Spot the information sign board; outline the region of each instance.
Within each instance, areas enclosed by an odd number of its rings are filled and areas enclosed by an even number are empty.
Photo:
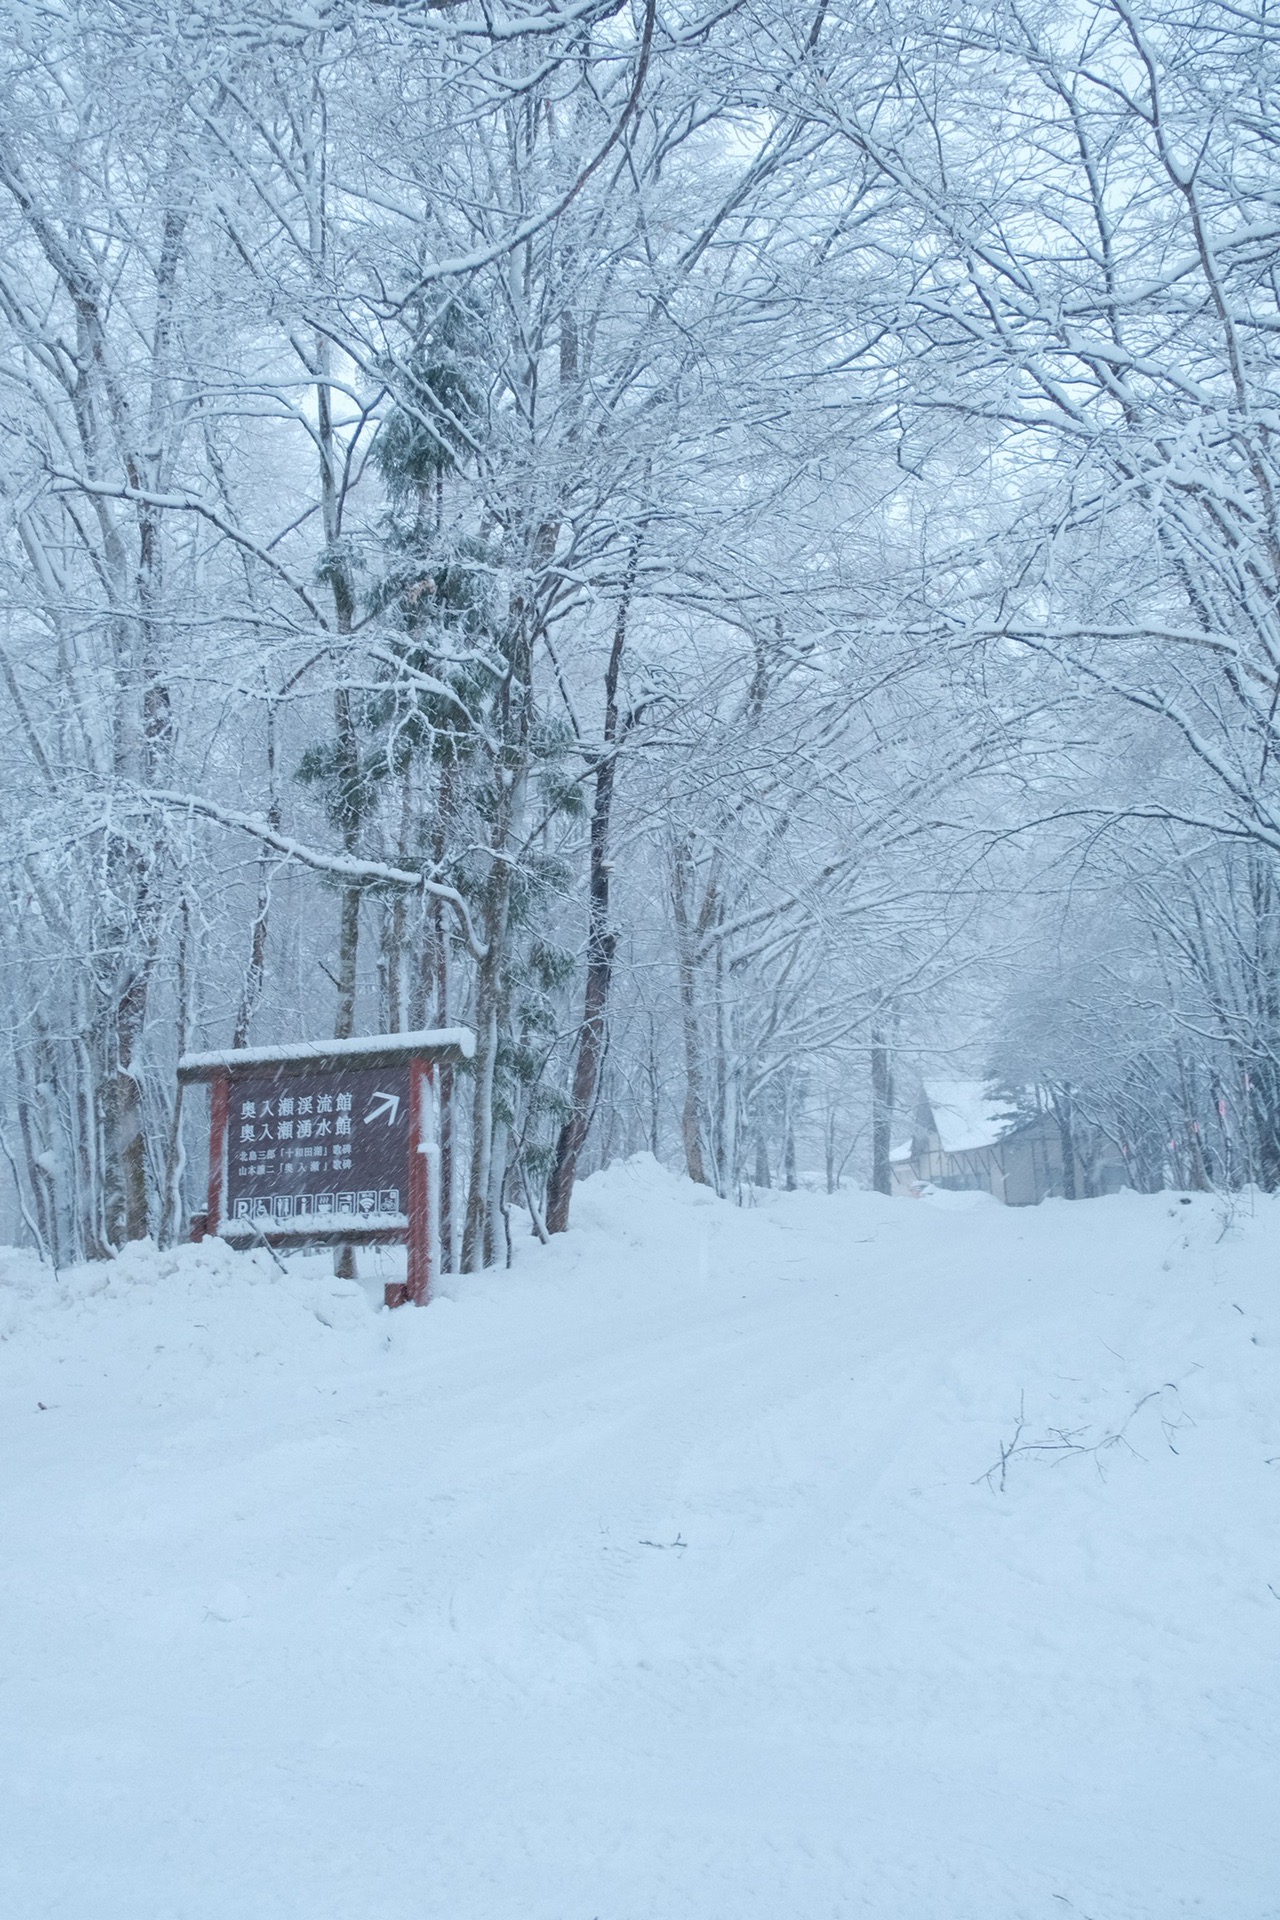
[[[402,1242],[408,1249],[406,1281],[387,1286],[387,1304],[427,1301],[435,1268],[439,1204],[434,1085],[435,1067],[470,1059],[475,1036],[466,1028],[187,1055],[179,1063],[179,1083],[206,1082],[210,1087],[210,1167],[207,1211],[193,1226],[242,1246]]]

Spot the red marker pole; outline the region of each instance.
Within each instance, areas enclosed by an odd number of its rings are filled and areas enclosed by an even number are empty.
[[[407,1246],[407,1268],[403,1299],[420,1306],[429,1303],[435,1267],[433,1222],[435,1194],[431,1163],[433,1143],[433,1076],[429,1063],[416,1057],[409,1063],[409,1125],[407,1191],[408,1223]],[[389,1305],[392,1289],[387,1288]]]
[[[226,1151],[230,1106],[230,1074],[224,1069],[212,1078],[210,1086],[211,1097],[208,1194],[205,1231],[210,1236],[218,1234],[221,1222],[225,1174]]]

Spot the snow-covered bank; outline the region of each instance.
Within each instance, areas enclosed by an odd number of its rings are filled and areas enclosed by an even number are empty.
[[[11,1255],[0,1279],[0,1614],[0,1910],[78,1920],[565,1920],[1061,1920],[1260,1920],[1280,1913],[1280,1299],[1276,1202],[1260,1200],[1226,1228],[1218,1201],[1131,1197],[1012,1213],[990,1204],[797,1194],[737,1211],[639,1159],[585,1185],[571,1234],[548,1250],[522,1240],[515,1271],[457,1280],[428,1312],[387,1315],[319,1258],[276,1265],[214,1246],[129,1256],[58,1280]]]

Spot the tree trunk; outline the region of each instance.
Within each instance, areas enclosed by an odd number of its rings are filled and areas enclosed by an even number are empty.
[[[1070,1086],[1062,1086],[1052,1092],[1053,1111],[1058,1130],[1063,1164],[1063,1197],[1074,1202],[1078,1196],[1073,1097]]]
[[[650,1013],[648,1029],[648,1043],[646,1053],[646,1074],[649,1096],[649,1148],[655,1159],[659,1157],[661,1142],[661,1084],[657,1048],[656,1025],[654,1018]]]
[[[892,1193],[891,1134],[894,1087],[892,1060],[887,1037],[882,1030],[874,1030],[872,1036],[870,1059],[872,1106],[872,1183],[874,1190],[887,1195]]]
[[[488,1200],[484,1224],[484,1265],[510,1264],[510,1242],[505,1201],[505,1192],[510,1134],[510,1124],[503,1118],[494,1122],[490,1161]]]
[[[484,897],[486,951],[476,970],[476,1010],[477,1045],[472,1116],[472,1158],[463,1235],[462,1264],[464,1272],[476,1271],[507,1231],[501,1215],[503,1183],[493,1184],[496,1074],[501,1035],[506,1024],[511,934],[512,887],[518,831],[524,815],[532,722],[532,659],[538,616],[530,592],[522,592],[513,599],[508,625],[512,650],[500,697],[498,733],[502,744],[496,756],[493,815],[489,846],[491,870]],[[531,540],[530,551],[535,577],[552,560],[559,524],[542,523]],[[505,1139],[502,1172],[505,1177]]]
[[[411,972],[408,1018],[410,1029],[432,1026],[449,1028],[452,1017],[452,952],[444,908],[438,896],[428,896],[425,913],[425,943]],[[439,1068],[437,1105],[440,1153],[439,1231],[442,1272],[454,1271],[455,1239],[455,1078],[453,1068],[444,1064]],[[453,823],[456,798],[456,763],[446,758],[441,768],[431,833],[433,871],[444,874]]]
[[[116,1232],[111,1237],[116,1246],[146,1237],[149,1230],[145,1122],[142,1094],[133,1056],[145,1022],[148,992],[147,975],[140,970],[133,978],[117,1006],[115,1021],[115,1070],[111,1092],[111,1150],[117,1174]]]
[[[500,1039],[505,1013],[513,865],[510,850],[516,821],[523,806],[524,747],[523,740],[500,768],[499,799],[491,846],[493,865],[485,896],[486,954],[477,967],[476,988],[477,1043],[472,1110],[472,1160],[463,1235],[462,1266],[464,1272],[478,1271],[495,1245],[493,1177],[496,1079]]]
[[[688,908],[688,888],[691,877],[688,844],[680,839],[674,850],[672,901],[677,935],[679,992],[685,1056],[685,1093],[681,1121],[686,1167],[690,1179],[701,1185],[710,1185],[703,1156],[702,1135],[704,1103],[700,1037],[695,996],[696,967]]]
[[[718,940],[714,952],[714,1106],[710,1128],[713,1183],[717,1192],[723,1196],[732,1190],[737,1160],[736,1131],[730,1098],[730,1075],[729,1054],[725,1028],[724,945]],[[723,923],[723,905],[716,915],[718,925]]]
[[[184,1165],[182,1121],[183,1090],[180,1084],[175,1091],[165,1152],[158,1241],[163,1248],[172,1245],[180,1233],[182,1210],[182,1180]],[[184,894],[181,907],[176,986],[177,994],[176,1049],[179,1060],[187,1049],[190,1028],[191,1008],[190,901]]]
[[[358,971],[360,916],[362,890],[358,883],[344,887],[341,896],[337,977],[338,994],[333,1037],[346,1039],[354,1034]],[[359,772],[358,749],[349,691],[341,688],[335,696],[335,720],[337,725],[339,790],[344,851],[354,856],[359,850],[359,811],[358,792]]]
[[[620,734],[617,692],[640,549],[637,541],[632,547],[619,605],[605,677],[603,749],[595,764],[595,789],[589,847],[589,913],[586,979],[583,1016],[578,1035],[571,1088],[571,1111],[560,1129],[547,1189],[546,1222],[548,1233],[566,1232],[578,1160],[588,1134],[604,1048],[616,939],[609,922],[611,818]]]
[[[762,1115],[757,1113],[754,1132],[755,1152],[754,1184],[758,1187],[766,1189],[771,1186],[771,1180],[766,1132]]]
[[[1271,1061],[1253,1060],[1246,1074],[1256,1156],[1256,1179],[1265,1192],[1280,1190],[1280,1077]]]
[[[493,1100],[498,1040],[498,1014],[492,984],[485,981],[483,964],[477,987],[477,1039],[472,1107],[472,1162],[463,1232],[462,1271],[477,1272],[485,1262],[493,1137]],[[491,946],[494,936],[492,926],[488,929]]]
[[[261,997],[264,984],[271,901],[270,864],[265,855],[258,864],[258,885],[254,919],[251,931],[250,952],[231,1042],[233,1048],[242,1048],[249,1044],[252,1021]],[[266,755],[270,800],[267,820],[274,831],[279,831],[282,819],[276,787],[275,709],[269,705],[267,713],[267,740]]]
[[[325,543],[324,564],[331,590],[336,631],[342,636],[350,635],[357,601],[347,565],[339,549],[343,524],[343,489],[339,479],[340,459],[333,424],[330,372],[332,353],[330,341],[318,333],[315,344],[317,432],[320,461],[321,521]],[[340,686],[334,694],[335,756],[335,810],[346,854],[358,854],[363,808],[359,746],[351,691]],[[351,1038],[355,1028],[361,889],[358,883],[343,888],[341,898],[337,979],[338,992],[334,1038]],[[312,208],[312,242],[317,258],[322,257],[326,236],[322,186],[316,183],[314,191],[322,197]]]
[[[605,1042],[607,1008],[617,936],[607,926],[608,902],[608,876],[604,871],[596,882],[597,863],[593,845],[592,864],[592,925],[589,939],[586,988],[571,1091],[572,1110],[560,1129],[547,1191],[546,1224],[549,1234],[567,1231],[572,1193],[579,1157],[586,1140]]]

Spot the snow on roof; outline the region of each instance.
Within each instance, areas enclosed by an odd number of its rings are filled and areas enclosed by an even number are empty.
[[[924,1083],[924,1092],[933,1116],[942,1150],[948,1153],[959,1153],[993,1145],[1009,1130],[1012,1118],[1007,1101],[991,1098],[986,1083],[981,1081],[929,1081]]]

